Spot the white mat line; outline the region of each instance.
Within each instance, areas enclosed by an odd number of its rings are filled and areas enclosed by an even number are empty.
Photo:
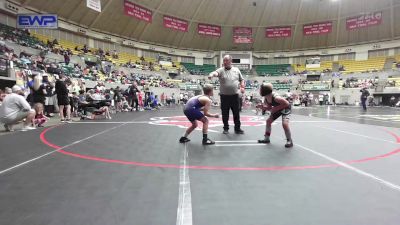
[[[128,122],[118,121],[88,121],[86,122],[71,122],[71,124],[143,124],[143,123],[145,124],[153,121],[132,121]]]
[[[333,158],[327,155],[323,154],[311,149],[301,145],[297,144],[294,145],[301,148],[304,150],[321,157],[331,162],[339,165],[351,171],[368,178],[379,183],[397,191],[400,191],[400,186],[397,185],[392,183],[372,174],[366,172],[362,170],[352,166],[348,164]]]
[[[363,135],[361,134],[348,131],[338,130],[339,129],[330,128],[319,126],[314,126],[314,127],[320,128],[337,132],[342,133],[343,133],[355,136],[366,138],[372,140],[380,141],[389,143],[398,144],[397,142],[384,139],[372,137],[371,136]]]
[[[122,124],[111,128],[109,128],[103,131],[90,136],[73,142],[69,144],[56,149],[52,151],[46,153],[39,156],[26,161],[16,165],[4,170],[0,171],[0,175],[17,168],[27,164],[31,162],[35,161],[49,155],[64,148],[69,147],[84,141],[94,137],[112,130],[124,125],[125,124]]]
[[[255,143],[253,144],[247,143],[249,144],[216,144],[213,146],[218,147],[226,147],[241,146],[266,146],[266,144],[259,143]]]
[[[258,140],[230,140],[228,141],[214,141],[217,143],[257,143]]]
[[[187,167],[187,161],[188,155],[187,144],[185,143],[184,153],[183,151],[182,153],[180,163],[182,166],[180,169],[179,192],[179,196],[177,212],[177,218],[176,225],[191,225],[193,224],[192,213],[192,207],[191,194],[189,174],[189,170]]]

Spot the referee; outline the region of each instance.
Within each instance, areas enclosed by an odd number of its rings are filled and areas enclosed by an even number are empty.
[[[220,94],[222,115],[224,134],[229,134],[229,122],[228,124],[229,116],[229,110],[231,109],[233,114],[234,124],[235,124],[234,129],[236,134],[244,134],[244,132],[241,128],[240,116],[239,111],[240,111],[239,94],[239,88],[241,93],[244,93],[244,82],[243,77],[240,71],[237,67],[232,67],[232,57],[229,55],[224,55],[223,62],[224,66],[209,74],[209,79],[212,79],[212,77],[218,77],[220,84]]]

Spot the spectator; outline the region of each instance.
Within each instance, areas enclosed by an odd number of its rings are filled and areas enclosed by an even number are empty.
[[[63,75],[61,75],[60,79],[56,81],[55,86],[55,91],[57,95],[57,98],[60,111],[61,122],[70,122],[71,120],[71,116],[70,118],[71,113],[70,108],[70,102],[68,94],[69,94],[68,91],[65,81],[65,76]],[[65,119],[64,108],[66,111],[66,117]]]
[[[121,105],[122,99],[122,94],[119,86],[118,85],[114,91],[114,93],[113,100],[117,110],[117,112],[120,112],[122,109],[122,103]]]
[[[24,97],[24,93],[20,86],[14,85],[12,89],[12,93],[7,95],[4,99],[0,108],[0,122],[4,123],[5,130],[10,132],[13,131],[13,125],[14,125],[25,119],[23,126],[22,131],[26,131],[36,129],[30,126],[32,123],[35,116],[35,111],[31,107]]]
[[[175,93],[172,93],[171,98],[171,103],[175,105],[176,103]]]
[[[396,98],[393,96],[391,96],[390,101],[390,106],[393,107],[395,106],[396,102]]]
[[[104,59],[104,52],[100,47],[98,51],[98,53],[101,61],[102,60]]]
[[[49,49],[53,48],[53,43],[49,40],[47,40],[47,46]]]
[[[54,112],[54,104],[55,100],[54,91],[54,83],[50,82],[47,74],[44,74],[43,77],[43,81],[42,81],[45,88],[45,93],[46,91],[45,98],[45,104],[44,109],[46,117],[53,117],[52,113]]]
[[[118,54],[116,50],[114,50],[112,56],[113,59],[118,59],[119,58]]]
[[[72,56],[73,54],[73,53],[68,47],[66,51],[69,56]]]
[[[142,93],[139,89],[138,96],[138,101],[140,109],[141,110],[145,109],[144,108],[143,95],[143,91]]]
[[[89,93],[91,94],[91,98],[95,101],[100,101],[105,100],[104,96],[102,95],[100,90],[95,90],[95,92],[93,92],[92,89]]]
[[[152,91],[149,95],[149,97],[147,99],[147,105],[146,103],[147,109],[154,109],[158,108],[158,102],[156,97]]]
[[[367,110],[366,103],[366,101],[368,97],[370,94],[366,87],[363,88],[359,91],[362,93],[361,96],[361,100],[362,106],[365,112]]]
[[[138,91],[139,93],[139,89],[138,89],[136,81],[130,86],[128,93],[129,99],[131,101],[131,105],[132,109],[135,108],[137,112],[139,109],[138,110],[139,105],[137,93]]]
[[[64,59],[65,65],[67,65],[68,66],[70,62],[70,57],[68,53],[69,52],[64,52]]]
[[[88,53],[89,51],[89,50],[86,44],[82,47],[84,48],[81,50],[85,53]]]
[[[34,119],[34,123],[33,124],[38,127],[43,127],[43,124],[47,122],[48,120],[48,119],[44,114],[44,109],[42,104],[41,103],[37,103],[34,105],[34,109],[36,114]]]
[[[160,101],[161,99],[161,104],[164,105],[166,104],[166,96],[164,92],[162,93],[160,99],[161,97]]]
[[[33,55],[26,53],[24,50],[20,52],[19,58],[29,58]]]
[[[333,105],[336,106],[336,99],[335,95],[333,95],[332,100]]]
[[[319,103],[319,105],[322,106],[324,101],[324,95],[323,94],[319,94],[319,99],[318,97]]]
[[[122,97],[122,103],[121,101],[123,111],[124,111],[126,112],[131,110],[132,108],[130,107],[128,102],[125,97]]]
[[[31,90],[31,98],[32,100],[31,102],[32,104],[41,103],[43,106],[45,103],[47,91],[46,93],[46,85],[42,83],[42,77],[39,73],[38,75],[34,76],[33,81],[33,86]]]
[[[86,91],[85,80],[84,79],[80,79],[78,82],[79,86],[79,89],[84,91],[85,93]]]
[[[105,114],[106,118],[107,119],[111,120],[112,118],[110,114],[109,107],[107,106],[103,106],[99,108],[99,111],[103,112]],[[93,115],[95,115],[94,113]]]

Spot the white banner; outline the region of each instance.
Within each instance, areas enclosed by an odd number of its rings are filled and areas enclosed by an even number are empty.
[[[101,12],[101,0],[87,0],[87,7],[99,12]]]
[[[309,58],[311,59],[306,59],[306,68],[320,68],[320,58]]]

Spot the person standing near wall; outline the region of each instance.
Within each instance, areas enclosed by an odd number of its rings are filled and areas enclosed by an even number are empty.
[[[367,109],[366,104],[367,99],[370,94],[366,87],[365,87],[360,90],[361,94],[361,103],[364,111],[368,110]]]

